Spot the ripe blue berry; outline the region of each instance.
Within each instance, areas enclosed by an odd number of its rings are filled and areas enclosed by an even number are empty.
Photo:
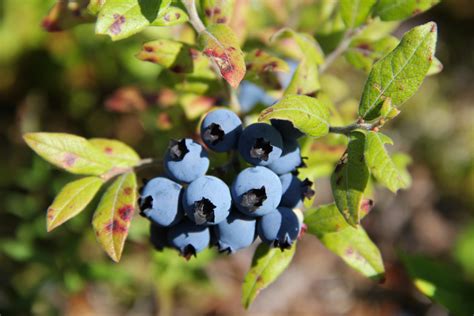
[[[270,164],[267,167],[279,175],[287,173],[294,171],[297,167],[301,165],[302,162],[300,149],[299,145],[297,141],[293,139],[288,139],[284,141],[283,151],[281,156]]]
[[[258,166],[245,169],[238,174],[231,187],[231,192],[233,200],[238,210],[247,215],[255,217],[264,215],[275,210],[278,205],[279,205],[282,193],[281,183],[277,175],[267,168]]]
[[[170,145],[165,155],[164,164],[165,169],[172,178],[180,182],[189,183],[206,173],[209,167],[209,163],[208,154],[201,145],[191,139],[182,139],[178,141],[171,141]]]
[[[167,238],[168,228],[156,225],[157,224],[151,223],[150,228],[150,240],[155,249],[161,252],[164,248],[169,246],[168,240]]]
[[[154,223],[161,226],[170,226],[175,224],[182,219],[184,213],[181,205],[182,189],[181,185],[173,181],[163,177],[157,177],[146,183],[141,192],[141,196],[139,200],[139,205],[141,212],[141,214],[149,219]]]
[[[228,217],[217,225],[213,226],[217,241],[217,245],[219,252],[233,253],[239,250],[250,246],[256,238],[256,219],[247,216],[237,211],[232,211]]]
[[[237,146],[238,139],[242,130],[242,123],[239,117],[232,111],[225,109],[218,109],[208,113],[202,122],[201,127],[201,137],[207,146],[211,149],[217,152],[225,152],[231,150]]]
[[[192,182],[186,189],[183,198],[183,205],[187,215],[192,221],[199,225],[214,225],[224,220],[228,216],[232,202],[230,192],[228,186],[221,180],[213,176],[202,176]]]
[[[300,225],[298,217],[291,209],[284,207],[278,207],[276,212],[272,212],[261,217],[257,225],[258,236],[265,242],[276,247],[280,247],[282,250],[290,248],[292,244],[298,237],[300,229]]]
[[[270,164],[281,156],[283,145],[282,138],[278,131],[275,128],[268,124],[260,123],[256,123],[250,125],[244,129],[239,140],[238,149],[244,160],[254,165],[260,165],[262,166]]]
[[[310,199],[315,193],[311,188],[313,183],[310,180],[306,179],[302,181],[296,176],[291,173],[288,173],[280,176],[280,180],[282,184],[282,192],[283,192],[280,204],[280,206],[291,208],[297,207],[300,202],[305,198]]]
[[[180,251],[181,255],[188,259],[193,255],[205,249],[209,245],[210,239],[210,232],[207,226],[198,225],[186,219],[171,228],[170,227],[167,235],[168,241],[170,245]]]
[[[284,139],[290,139],[295,140],[298,138],[302,137],[304,134],[294,126],[292,122],[287,120],[272,119],[271,122],[272,126],[276,128],[280,133]]]

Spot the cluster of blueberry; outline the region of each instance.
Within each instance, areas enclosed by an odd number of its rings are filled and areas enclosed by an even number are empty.
[[[206,149],[192,139],[183,139],[171,142],[164,159],[164,167],[167,177],[157,177],[147,182],[141,190],[139,202],[141,213],[151,221],[151,241],[157,249],[172,247],[178,249],[183,256],[189,257],[211,245],[216,245],[220,252],[231,253],[251,245],[258,235],[264,242],[282,249],[289,248],[300,233],[301,222],[294,210],[302,201],[304,197],[311,197],[314,193],[311,188],[312,183],[308,180],[302,181],[297,178],[295,170],[303,164],[297,138],[303,135],[288,121],[272,121],[272,125],[261,123],[252,124],[243,130],[241,119],[233,112],[226,109],[218,109],[208,113],[203,120],[201,126],[201,138],[208,148],[216,152],[229,152],[237,149],[244,160],[253,166],[239,172],[230,187],[222,180],[214,176],[206,175],[210,164]]]

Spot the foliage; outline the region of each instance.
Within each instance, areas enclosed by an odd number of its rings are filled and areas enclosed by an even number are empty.
[[[359,223],[367,212],[371,176],[380,184],[394,192],[409,187],[410,180],[406,170],[407,160],[397,152],[391,158],[384,145],[392,141],[378,130],[400,113],[400,106],[416,93],[426,76],[439,72],[443,65],[434,57],[437,35],[436,23],[431,22],[412,28],[399,40],[390,34],[396,25],[389,21],[399,21],[429,9],[438,1],[341,1],[339,6],[328,1],[316,6],[319,15],[327,17],[309,27],[283,28],[274,33],[269,27],[282,24],[271,20],[240,21],[250,9],[236,1],[201,1],[198,6],[193,0],[173,1],[169,0],[153,1],[122,0],[90,1],[83,0],[67,6],[59,0],[45,19],[44,26],[49,31],[58,31],[81,24],[95,22],[95,32],[117,41],[145,32],[153,34],[152,41],[146,42],[136,56],[139,60],[149,62],[150,79],[158,74],[158,88],[168,93],[155,111],[160,119],[157,128],[182,135],[194,133],[186,124],[177,124],[184,117],[194,121],[216,104],[224,103],[240,113],[237,91],[243,79],[267,90],[263,95],[274,97],[278,102],[265,109],[257,107],[246,117],[249,121],[258,116],[259,121],[286,120],[308,136],[302,143],[308,157],[306,169],[301,169],[300,178],[330,176],[335,203],[306,210],[304,218],[310,233],[316,235],[324,245],[356,270],[373,279],[383,279],[384,268],[380,252]],[[93,226],[98,242],[114,261],[120,260],[129,231],[138,191],[137,175],[141,167],[156,163],[152,158],[141,159],[131,147],[117,140],[93,138],[88,140],[82,137],[60,133],[31,132],[24,135],[25,142],[39,155],[52,164],[71,173],[87,176],[65,185],[49,208],[47,214],[48,232],[80,213],[91,202],[102,186],[106,186],[93,217]],[[242,303],[247,308],[261,290],[274,281],[288,267],[297,245],[284,252],[260,244],[244,282]],[[368,73],[356,115],[344,115],[334,105],[338,96],[324,83],[329,77],[326,72],[341,57],[345,57],[351,65]],[[162,29],[169,26],[178,26],[179,37]],[[259,27],[264,28],[263,35],[255,35]],[[150,125],[149,118],[143,117],[144,126]],[[140,102],[130,102],[140,108]]]

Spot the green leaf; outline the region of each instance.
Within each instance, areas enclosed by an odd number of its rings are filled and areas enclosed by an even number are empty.
[[[231,19],[235,3],[235,0],[202,0],[201,5],[204,15],[204,21],[206,25],[217,24],[228,24]]]
[[[432,61],[432,63],[427,73],[427,77],[428,76],[434,75],[440,73],[443,69],[443,65],[439,59],[435,57],[434,57]]]
[[[347,264],[367,277],[374,279],[383,279],[384,267],[380,252],[377,247],[370,239],[366,232],[360,225],[353,227],[349,225],[334,204],[324,205],[314,209],[306,210],[304,223],[305,222],[307,226],[307,232],[314,235],[331,251],[342,258]]]
[[[414,28],[405,34],[396,48],[382,59],[375,63],[366,82],[359,108],[359,115],[368,120],[378,117],[380,113],[380,108],[385,98],[391,98],[393,106],[398,107],[411,97],[420,86],[429,69],[433,59],[436,42],[437,32],[435,22],[431,22]]]
[[[322,64],[324,61],[324,55],[319,45],[314,38],[309,34],[296,32],[288,28],[283,28],[272,36],[271,41],[274,41],[278,39],[292,38],[298,46],[301,52],[302,58],[294,74],[290,83],[284,93],[285,95],[290,94],[296,94],[311,95],[320,89],[318,65]]]
[[[341,0],[340,3],[341,16],[345,24],[349,28],[353,28],[358,26],[364,23],[368,18],[370,13],[373,6],[378,0]]]
[[[121,174],[106,191],[102,197],[100,202],[94,214],[92,224],[98,241],[102,247],[113,260],[117,262],[119,261],[123,250],[125,241],[128,235],[129,228],[135,209],[137,190],[136,175],[132,172]]]
[[[136,165],[140,160],[140,158],[136,151],[124,143],[116,140],[100,138],[93,138],[88,141],[96,148],[104,153],[113,165],[115,167],[132,167]]]
[[[374,14],[380,17],[383,21],[387,21],[402,20],[421,13],[429,9],[440,2],[440,0],[379,0],[374,9]]]
[[[407,188],[409,184],[406,177],[401,174],[399,170],[390,157],[387,152],[384,145],[388,143],[392,145],[392,141],[385,135],[381,133],[371,131],[366,134],[365,155],[366,162],[372,174],[376,179],[379,182],[394,192],[398,191],[400,189]]]
[[[90,13],[94,15],[97,15],[105,4],[106,0],[90,0],[88,5],[87,8]]]
[[[353,131],[349,137],[349,142],[347,150],[343,155],[337,165],[331,177],[331,185],[333,194],[337,207],[348,223],[354,226],[358,224],[360,220],[360,211],[362,199],[369,179],[369,171],[366,165],[364,154],[364,150],[366,139],[365,133],[360,131]]]
[[[390,35],[376,41],[371,41],[363,39],[353,41],[348,49],[345,54],[346,59],[350,63],[355,67],[369,73],[374,63],[379,60],[384,56],[395,48],[399,42],[397,38]]]
[[[329,109],[317,99],[311,97],[299,95],[287,95],[274,105],[262,111],[259,117],[259,121],[268,121],[272,119],[278,119],[291,121],[296,128],[308,135],[314,137],[321,137],[327,134],[329,130]]]
[[[47,133],[41,132],[39,133],[26,133],[23,137],[27,144],[40,156],[52,164],[67,171],[75,174],[96,175],[100,175],[105,173],[113,167],[111,161],[99,150],[91,144],[84,138],[70,134],[60,133]]]
[[[151,62],[162,66],[169,69],[174,72],[179,73],[191,73],[193,70],[193,49],[189,45],[176,41],[165,39],[160,39],[154,41],[148,42],[144,44],[142,50],[135,56],[141,60]]]
[[[75,3],[75,5],[70,5],[69,1],[58,0],[56,3],[48,13],[48,15],[42,20],[42,25],[45,30],[49,32],[56,32],[71,28],[75,26],[80,24],[93,22],[93,18],[88,14],[87,5],[87,0],[82,0]]]
[[[244,280],[242,288],[242,305],[247,309],[255,299],[259,292],[265,288],[277,279],[289,265],[294,255],[296,247],[296,243],[289,249],[283,251],[278,248],[269,247],[266,243],[261,243],[256,250],[253,257],[251,267]]]
[[[104,182],[101,178],[95,177],[86,177],[81,179],[68,183],[59,193],[52,204],[48,209],[47,214],[47,232],[51,231],[79,213],[90,203]]]
[[[406,183],[407,188],[411,186],[412,180],[411,176],[407,168],[412,162],[412,158],[408,155],[404,153],[400,152],[397,152],[392,155],[392,160],[398,170],[403,182]]]
[[[209,27],[199,35],[199,42],[203,52],[207,56],[217,65],[223,78],[234,88],[237,88],[244,76],[246,71],[244,56],[239,46],[239,42],[234,32],[227,25],[221,24],[214,24]]]
[[[169,7],[164,9],[160,11],[159,16],[150,24],[153,26],[171,26],[186,23],[189,19],[187,13],[180,8],[172,6]]]
[[[458,267],[441,262],[439,259],[432,259],[422,256],[416,256],[400,253],[400,257],[409,274],[413,280],[416,287],[425,295],[434,301],[444,306],[454,315],[471,315],[474,310],[474,302],[472,299],[472,293],[474,293],[474,284],[468,282],[467,280],[463,279]]]
[[[258,85],[272,89],[281,89],[281,85],[279,79],[274,72],[289,72],[289,65],[282,59],[272,55],[260,49],[256,49],[246,54],[245,58],[247,71],[245,79],[251,81]]]
[[[126,38],[139,32],[156,20],[164,16],[165,10],[169,7],[171,0],[108,0],[103,6],[98,15],[96,26],[96,34],[109,35],[114,40],[118,40]]]

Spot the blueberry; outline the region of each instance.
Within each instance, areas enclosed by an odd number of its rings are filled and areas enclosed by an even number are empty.
[[[282,184],[282,192],[283,192],[281,200],[280,205],[281,206],[292,208],[297,207],[300,202],[305,198],[310,199],[315,193],[311,188],[313,184],[310,180],[306,179],[302,181],[296,176],[291,173],[288,173],[280,176],[280,180]]]
[[[217,246],[220,252],[234,253],[239,250],[250,246],[256,238],[256,219],[247,216],[237,211],[232,211],[226,220],[213,227],[217,240]]]
[[[302,137],[304,134],[294,126],[292,122],[287,120],[272,119],[271,122],[272,126],[274,126],[280,133],[284,139],[290,140],[295,140],[298,138]]]
[[[226,152],[236,147],[240,134],[242,131],[242,123],[239,117],[232,111],[225,109],[218,109],[208,113],[202,122],[201,127],[201,137],[207,146],[211,149],[217,152]]]
[[[165,169],[170,176],[172,178],[180,182],[189,183],[206,173],[209,167],[209,159],[207,153],[201,145],[191,139],[185,139],[176,141],[172,140],[165,156],[164,163]]]
[[[139,205],[141,212],[141,214],[149,219],[154,223],[161,226],[170,226],[175,224],[182,219],[184,213],[181,205],[182,191],[182,186],[173,181],[163,177],[158,177],[148,181],[141,191],[141,196],[139,200]]]
[[[155,249],[161,252],[164,248],[169,246],[168,240],[167,238],[168,228],[157,225],[153,223],[151,223],[150,228],[150,240]]]
[[[268,124],[260,123],[254,123],[244,129],[241,135],[238,146],[239,152],[246,161],[254,165],[268,165],[280,157],[282,153],[283,143],[282,138],[278,131],[275,128]]]
[[[265,242],[276,247],[280,247],[282,250],[290,248],[293,243],[298,237],[300,229],[300,223],[297,216],[290,208],[282,207],[278,207],[276,212],[272,212],[261,217],[261,218],[258,222],[257,229],[259,237]]]
[[[241,111],[244,113],[251,111],[257,104],[261,104],[265,106],[268,106],[274,103],[276,100],[275,98],[267,94],[264,89],[257,85],[249,81],[245,80],[240,83],[238,93],[238,99],[240,106]]]
[[[280,175],[294,171],[297,167],[301,165],[302,162],[300,149],[299,145],[297,141],[293,139],[284,140],[283,151],[281,156],[273,162],[267,166],[271,170]]]
[[[209,245],[210,239],[210,232],[207,226],[198,225],[186,219],[171,228],[170,227],[167,236],[168,241],[171,246],[175,248],[179,251],[181,255],[188,259],[193,255],[195,255],[205,249]]]
[[[192,221],[199,225],[207,224],[211,225],[216,224],[224,220],[228,216],[232,202],[231,196],[228,186],[221,180],[213,176],[202,176],[192,182],[186,189],[183,198],[183,205],[187,215]]]
[[[231,187],[231,192],[234,203],[238,209],[240,211],[249,216],[261,216],[270,212],[274,211],[280,202],[282,191],[281,183],[275,173],[264,167],[257,166],[245,169],[238,174]]]

